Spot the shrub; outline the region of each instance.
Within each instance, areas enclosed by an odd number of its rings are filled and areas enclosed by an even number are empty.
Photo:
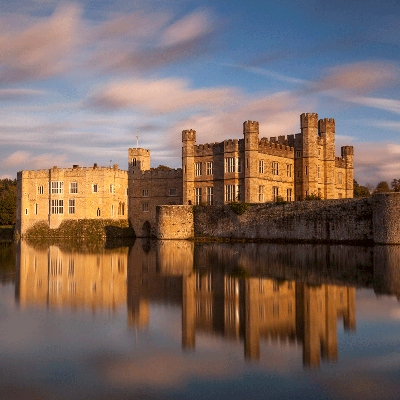
[[[233,202],[229,204],[229,205],[232,211],[236,213],[238,215],[243,215],[247,210],[249,206],[249,204],[244,202]]]

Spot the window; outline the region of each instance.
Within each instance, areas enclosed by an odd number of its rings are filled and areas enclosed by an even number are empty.
[[[75,214],[75,199],[69,199],[68,209],[68,213],[71,214]]]
[[[199,205],[201,204],[201,200],[202,190],[201,188],[195,188],[195,205]]]
[[[120,201],[118,208],[118,215],[124,215],[124,213],[125,203],[121,202]]]
[[[235,158],[231,157],[227,157],[226,159],[225,157],[225,173],[228,173],[235,172]]]
[[[273,191],[273,200],[275,203],[278,199],[278,187],[276,186],[274,186],[272,187]]]
[[[25,215],[28,215],[28,208],[26,208],[25,211]]]
[[[207,204],[209,205],[213,205],[213,187],[207,187]]]
[[[128,194],[128,188],[125,188],[125,196],[128,196],[129,192]]]
[[[242,160],[241,158],[237,158],[237,172],[240,173],[242,172]]]
[[[237,185],[237,190],[236,199],[237,201],[241,201],[242,197],[242,185]]]
[[[74,194],[78,193],[78,183],[76,182],[70,182],[70,190],[69,188],[70,193],[74,193]]]
[[[110,186],[109,184],[109,192],[111,193],[115,193],[114,187],[115,186],[111,184]]]
[[[99,192],[98,191],[98,184],[93,184],[92,187],[92,191],[95,193]]]
[[[264,162],[263,160],[259,160],[259,173],[264,173]]]
[[[260,278],[259,279],[259,291],[260,293],[264,293],[264,279]]]
[[[264,186],[259,186],[259,202],[264,202]]]
[[[249,168],[249,160],[250,159],[246,158],[246,168]]]
[[[288,203],[290,201],[292,201],[292,189],[290,188],[288,189],[287,190],[287,199]]]
[[[303,152],[297,150],[296,152],[295,150],[295,158],[300,158],[301,157],[301,153]]]
[[[148,212],[149,210],[149,203],[142,203],[142,211],[144,212]]]
[[[195,176],[201,176],[202,174],[202,164],[201,162],[197,162],[196,164],[195,162]]]
[[[342,184],[342,173],[340,173],[342,172],[338,173],[338,184]]]
[[[111,216],[114,217],[114,205],[111,205]]]
[[[305,166],[305,175],[308,175],[308,166]]]
[[[44,186],[38,186],[38,194],[44,194]]]
[[[278,166],[278,162],[272,162],[272,175],[279,175]]]
[[[136,158],[132,158],[132,166],[136,166],[137,161]]]
[[[225,201],[227,202],[231,202],[235,201],[235,185],[225,185]]]
[[[51,202],[51,214],[63,214],[63,200],[56,199],[52,199]]]
[[[35,213],[37,216],[38,212],[38,203],[36,203],[35,206]]]
[[[149,190],[147,189],[143,189],[142,192],[142,197],[149,197]]]
[[[212,175],[213,173],[213,162],[211,161],[212,162],[207,162],[206,165],[206,174],[208,175]]]
[[[101,216],[101,211],[99,207],[96,212],[96,214],[98,217]]]
[[[175,196],[177,195],[177,191],[176,188],[170,188],[169,193],[170,196]]]
[[[63,192],[63,181],[52,181],[51,184],[51,193],[54,194],[62,194]]]
[[[289,164],[287,166],[287,177],[291,177],[292,175],[292,166],[293,165]]]

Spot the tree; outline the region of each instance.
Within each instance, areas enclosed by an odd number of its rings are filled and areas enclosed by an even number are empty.
[[[356,180],[353,180],[353,194],[354,198],[358,198],[369,197],[371,196],[370,192],[366,186],[362,186],[358,184]]]
[[[387,182],[386,181],[382,181],[380,182],[379,182],[374,191],[374,193],[378,193],[391,192],[391,190]]]
[[[400,192],[400,179],[393,179],[393,182],[392,180],[391,185],[392,191],[396,192]]]
[[[16,186],[17,184],[16,180],[4,179],[0,179],[0,225],[14,225],[16,221],[16,200],[17,190]]]

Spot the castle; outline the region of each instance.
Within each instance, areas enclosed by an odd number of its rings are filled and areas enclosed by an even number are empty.
[[[300,134],[259,139],[259,122],[246,120],[243,125],[243,138],[201,145],[196,145],[196,130],[186,130],[182,131],[182,168],[174,169],[166,167],[150,168],[150,150],[138,148],[128,148],[128,172],[119,170],[117,164],[112,168],[84,168],[60,169],[56,167],[48,171],[22,171],[18,173],[18,189],[17,230],[23,236],[27,229],[39,221],[48,221],[50,228],[55,228],[65,219],[99,218],[122,219],[128,218],[137,236],[155,236],[156,205],[201,205],[219,205],[234,202],[260,203],[282,201],[301,201],[310,196],[317,196],[323,199],[353,198],[354,155],[353,146],[341,147],[341,157],[335,157],[335,120],[330,118],[319,119],[317,113],[303,113],[300,117]],[[73,191],[72,184],[83,190]],[[69,192],[63,190],[68,187]]]

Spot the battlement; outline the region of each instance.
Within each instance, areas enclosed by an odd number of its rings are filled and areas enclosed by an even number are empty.
[[[156,168],[152,168],[148,170],[141,170],[136,174],[135,175],[135,180],[138,179],[161,179],[159,178],[166,179],[177,178],[182,177],[182,168],[172,169],[169,170]]]
[[[192,142],[196,142],[196,131],[192,129],[188,130],[183,130],[182,133],[182,142],[186,142],[190,141]]]
[[[143,156],[150,156],[150,150],[142,148],[129,148],[128,151],[129,156],[134,156],[138,157]]]
[[[31,177],[40,176],[52,174],[52,175],[61,174],[67,174],[71,173],[74,175],[78,172],[86,172],[96,170],[96,171],[105,172],[118,171],[124,173],[128,172],[120,169],[117,163],[112,166],[104,166],[98,167],[96,163],[91,167],[80,167],[79,165],[75,165],[71,168],[60,168],[54,165],[51,169],[31,170],[23,170],[18,172],[22,175],[20,176]]]
[[[334,134],[335,132],[335,122],[334,118],[323,118],[325,119],[320,119],[318,122],[318,132],[320,136],[325,136],[326,133],[329,133]]]
[[[316,113],[302,113],[300,116],[300,125],[301,129],[306,128],[317,128],[318,124],[318,114]]]
[[[294,149],[286,143],[289,141],[283,136],[279,136],[281,143],[275,139],[277,137],[271,137],[270,140],[264,137],[259,142],[259,152],[265,154],[269,154],[284,157],[293,157]]]
[[[338,168],[346,168],[346,163],[345,159],[344,159],[340,157],[335,157],[335,167]]]
[[[348,156],[353,156],[354,154],[354,147],[352,146],[342,146],[341,149],[341,155],[344,159],[345,158]]]
[[[259,129],[259,123],[258,121],[254,121],[248,120],[243,123],[243,134],[248,133],[257,133],[258,135]]]

